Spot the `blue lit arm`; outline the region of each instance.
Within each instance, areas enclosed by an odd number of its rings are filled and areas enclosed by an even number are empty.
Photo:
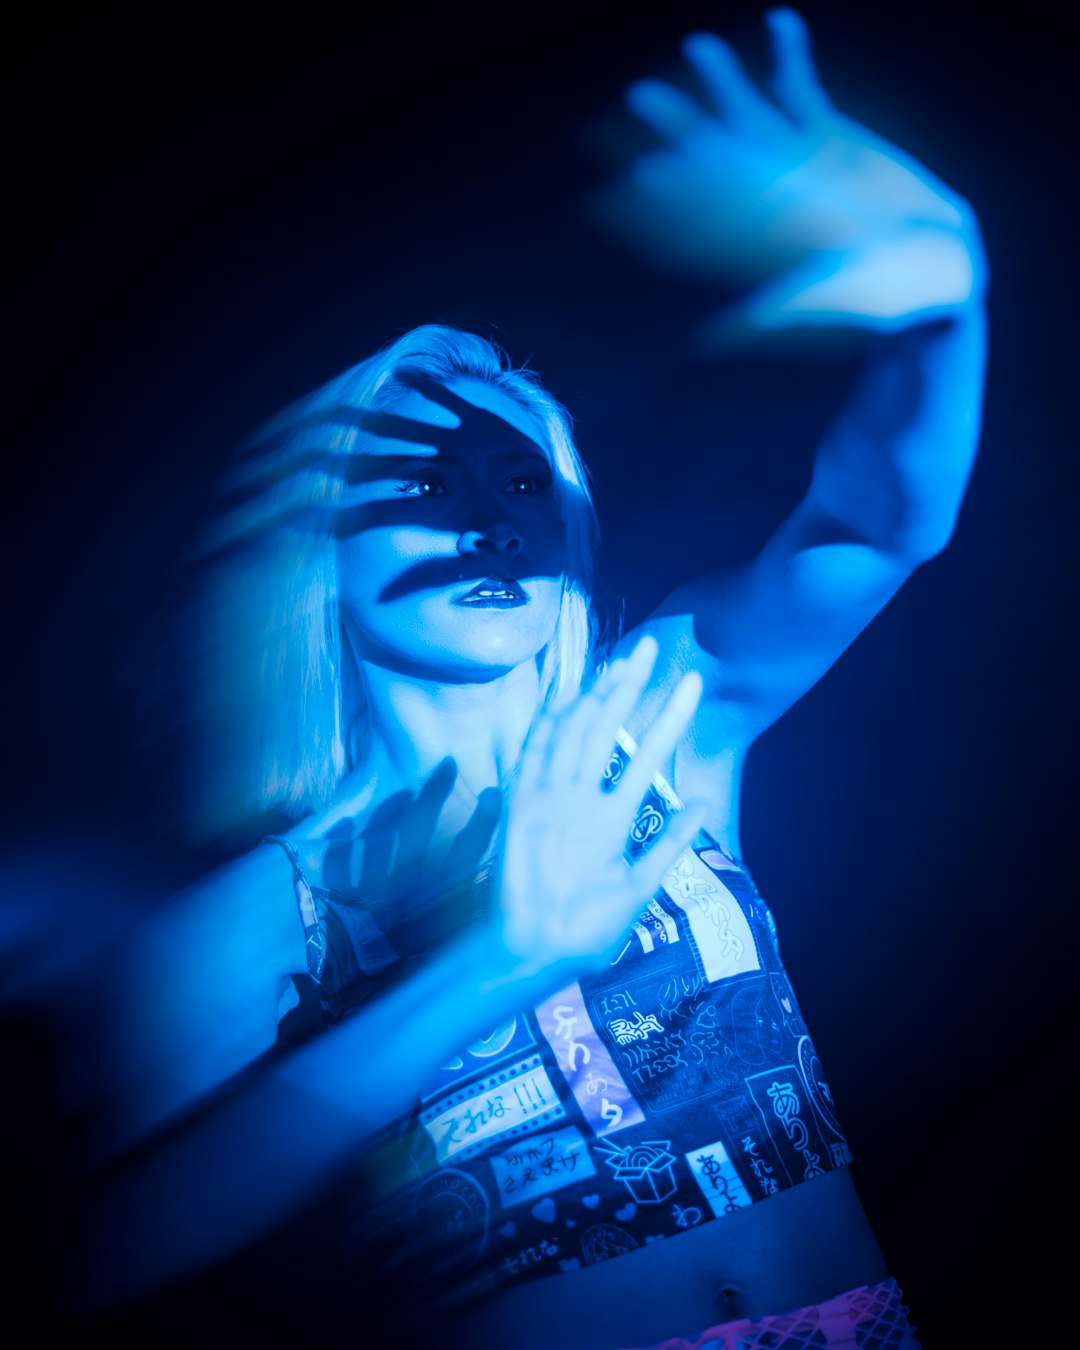
[[[744,298],[711,320],[697,336],[715,352],[757,331],[849,327],[871,333],[871,350],[851,396],[817,451],[810,488],[754,561],[736,574],[706,576],[680,588],[648,622],[675,671],[695,665],[705,674],[707,690],[689,740],[697,757],[710,758],[712,744],[735,756],[821,676],[913,571],[945,546],[954,528],[978,444],[986,358],[986,265],[972,208],[907,155],[837,112],[818,82],[804,24],[790,9],[769,13],[775,63],[772,100],[759,93],[722,40],[703,33],[688,39],[684,50],[704,92],[702,102],[652,79],[632,87],[627,101],[664,139],[664,148],[641,158],[598,199],[602,219],[663,266],[742,287]]]

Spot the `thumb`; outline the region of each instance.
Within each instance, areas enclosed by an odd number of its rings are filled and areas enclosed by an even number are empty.
[[[889,331],[948,314],[969,300],[983,284],[979,259],[962,233],[935,226],[911,226],[888,237],[846,249],[821,252],[767,282],[734,305],[712,317],[699,332],[698,341],[707,348],[729,347],[758,333],[797,327],[852,327],[872,331]]]

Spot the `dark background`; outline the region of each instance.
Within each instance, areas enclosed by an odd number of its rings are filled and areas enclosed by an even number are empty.
[[[182,828],[187,730],[170,700],[184,677],[160,643],[184,608],[177,561],[197,536],[228,453],[258,421],[412,325],[433,319],[479,326],[535,367],[572,412],[600,503],[608,576],[632,623],[683,576],[751,553],[804,489],[814,443],[837,409],[857,365],[851,351],[798,354],[780,344],[705,365],[686,358],[686,335],[718,297],[648,270],[584,224],[579,207],[618,138],[618,93],[632,77],[666,70],[685,31],[708,26],[736,40],[754,71],[766,62],[758,6],[673,2],[632,21],[616,5],[440,14],[411,9],[349,20],[310,7],[250,24],[165,10],[42,18],[8,49],[15,94],[7,159],[11,365],[5,493],[8,886],[24,901],[39,879],[110,864],[146,875],[146,902],[215,859]],[[1075,928],[1065,846],[1072,806],[1075,319],[1073,141],[1064,37],[1044,22],[964,4],[859,5],[806,3],[824,79],[839,106],[915,154],[977,207],[992,267],[992,345],[982,454],[951,548],[925,567],[826,677],[754,748],[745,788],[743,851],[778,919],[785,956],[855,1148],[857,1182],[928,1348],[974,1343],[1031,1307],[1057,1270],[1048,1223],[1072,1164],[1068,1141],[1075,1040],[1067,992]]]

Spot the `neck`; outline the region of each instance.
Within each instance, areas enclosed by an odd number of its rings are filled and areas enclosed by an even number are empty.
[[[540,699],[539,677],[535,662],[528,661],[502,675],[479,683],[443,683],[413,675],[403,675],[372,662],[360,661],[360,675],[367,702],[360,769],[396,785],[411,787],[427,778],[447,756],[456,763],[460,781],[475,795],[485,788],[502,786],[514,771]]]

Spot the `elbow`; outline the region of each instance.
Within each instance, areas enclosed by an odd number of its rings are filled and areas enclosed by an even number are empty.
[[[954,512],[946,519],[924,520],[907,524],[896,531],[890,544],[884,549],[912,569],[926,563],[945,551],[954,536],[958,516]]]
[[[826,492],[818,476],[809,494],[814,501],[818,523],[815,542],[823,542],[822,535],[832,542],[859,544],[894,560],[910,570],[935,557],[946,549],[954,535],[959,515],[960,493],[936,494],[930,502],[924,493],[904,492],[900,484],[892,484],[890,492],[874,491],[868,485],[849,480],[844,493]]]
[[[948,548],[956,532],[960,511],[960,502],[940,503],[928,503],[896,504],[896,510],[881,513],[875,528],[867,528],[864,519],[862,534],[866,543],[912,570],[938,556]]]

